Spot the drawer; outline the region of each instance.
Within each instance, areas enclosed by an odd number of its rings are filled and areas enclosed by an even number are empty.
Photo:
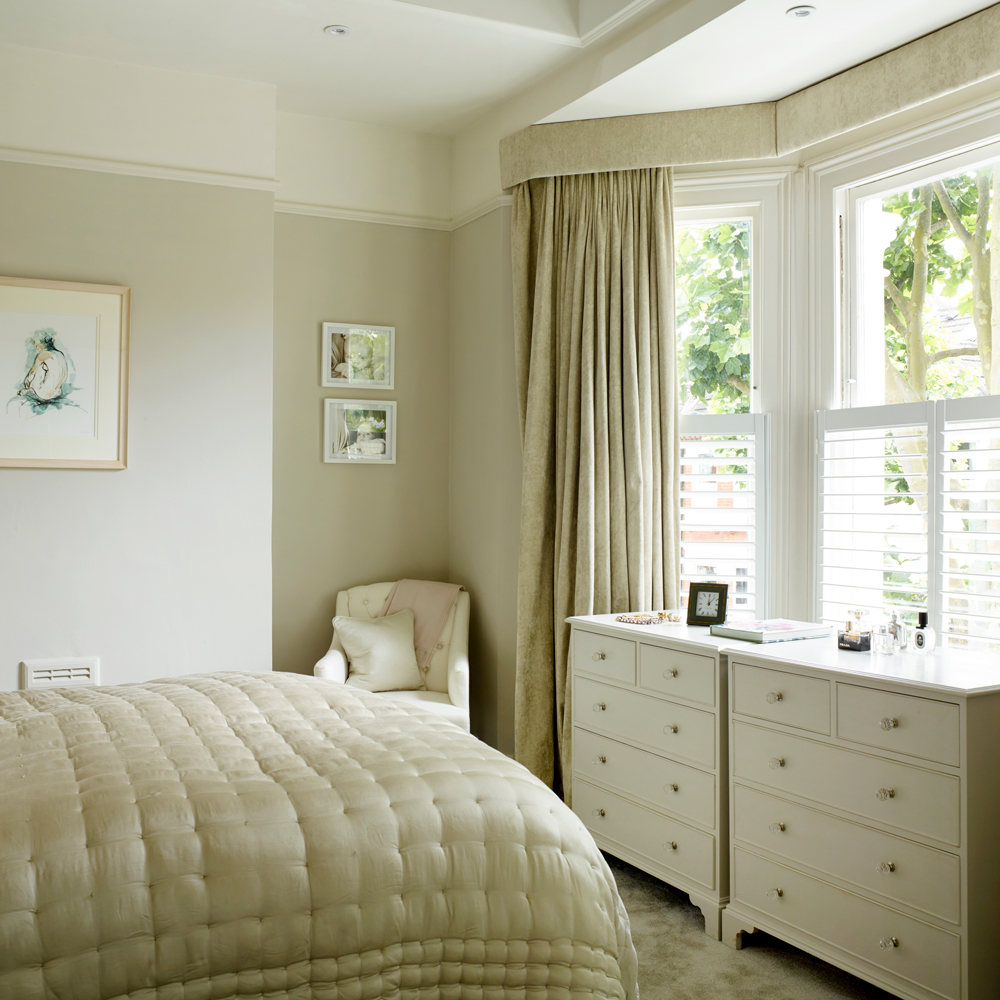
[[[735,662],[733,666],[733,691],[731,697],[734,712],[826,735],[830,735],[830,684],[829,680]]]
[[[960,765],[960,713],[958,705],[921,697],[846,684],[837,683],[837,735],[846,740],[956,766]]]
[[[715,889],[715,838],[630,801],[616,794],[599,789],[583,781],[575,781],[573,791],[573,809],[599,842],[612,842],[644,856],[661,868],[666,868],[709,889]]]
[[[901,830],[927,836],[952,845],[960,844],[960,781],[955,776],[847,750],[803,738],[733,722],[734,776],[835,807]]]
[[[615,687],[578,676],[574,678],[574,721],[583,728],[601,731],[610,736],[640,743],[673,756],[678,756],[711,767],[715,766],[715,715],[640,693]]]
[[[955,934],[929,925],[847,891],[737,848],[734,853],[733,887],[735,900],[745,904],[908,982],[918,984],[945,997],[958,999],[961,991],[961,939]]]
[[[716,660],[711,657],[649,644],[640,643],[639,673],[641,686],[672,696],[711,706],[715,706],[715,678],[717,670]]]
[[[734,786],[734,838],[789,860],[829,874],[893,901],[905,904],[956,924],[960,923],[960,859],[956,856],[840,819],[742,785]]]
[[[575,669],[601,675],[611,679],[634,685],[636,677],[636,645],[634,641],[581,630],[573,628],[573,665]]]
[[[660,809],[713,828],[716,822],[716,780],[713,775],[575,727],[573,735],[573,773],[612,787],[628,795],[640,798]]]

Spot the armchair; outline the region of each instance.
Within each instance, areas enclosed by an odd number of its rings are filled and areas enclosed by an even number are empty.
[[[451,721],[466,731],[470,731],[468,641],[470,604],[469,593],[461,590],[450,612],[436,649],[424,677],[426,689],[380,692],[385,696],[397,701],[418,705]],[[392,581],[354,587],[337,594],[335,615],[374,620],[393,587]],[[347,656],[335,629],[329,650],[315,665],[313,675],[346,683],[350,671]]]

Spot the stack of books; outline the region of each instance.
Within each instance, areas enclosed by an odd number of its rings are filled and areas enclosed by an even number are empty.
[[[802,639],[832,637],[834,627],[815,623],[794,621],[780,618],[764,620],[743,622],[729,622],[711,626],[711,635],[716,636],[762,643]]]

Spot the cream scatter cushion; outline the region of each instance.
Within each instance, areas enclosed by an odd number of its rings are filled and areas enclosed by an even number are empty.
[[[396,614],[367,621],[340,615],[333,619],[333,624],[347,655],[350,667],[347,683],[369,691],[410,690],[420,688],[423,684],[413,645],[414,616],[412,611],[406,609]]]

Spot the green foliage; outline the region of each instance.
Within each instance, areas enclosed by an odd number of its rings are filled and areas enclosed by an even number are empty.
[[[693,397],[706,404],[710,413],[750,412],[750,222],[727,223],[678,226],[676,230],[676,297],[681,407]]]

